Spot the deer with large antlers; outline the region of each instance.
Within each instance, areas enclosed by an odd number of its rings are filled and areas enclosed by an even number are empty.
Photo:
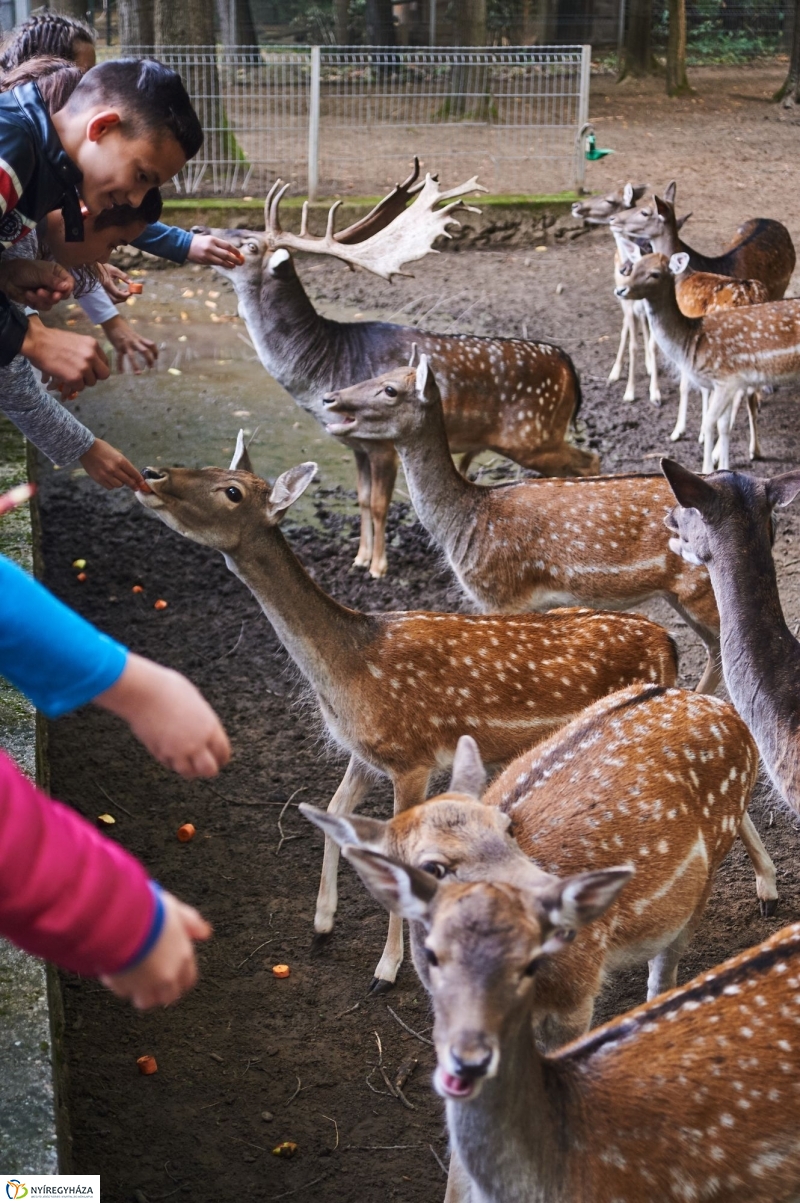
[[[476,743],[468,735],[459,739],[448,792],[387,821],[358,816],[337,816],[301,803],[300,811],[338,844],[376,851],[444,880],[505,882],[521,887],[541,888],[556,885],[556,878],[603,870],[623,861],[637,872],[618,904],[589,933],[579,933],[563,957],[542,967],[533,1020],[546,1047],[555,1048],[589,1029],[595,1001],[606,978],[616,970],[649,961],[648,999],[676,986],[679,960],[701,920],[716,872],[739,833],[753,861],[762,914],[774,914],[777,898],[775,869],[745,811],[758,773],[758,752],[746,726],[729,704],[687,691],[635,685],[601,699],[550,738],[514,760],[484,794],[485,774]],[[430,976],[418,928],[412,928],[412,950],[417,971],[426,986]]]
[[[772,550],[773,535],[772,518],[774,508],[788,506],[800,492],[800,469],[766,480],[738,473],[718,472],[703,479],[671,460],[662,460],[662,467],[678,505],[667,516],[673,550],[689,562],[704,565],[709,572],[720,612],[722,668],[730,697],[755,738],[771,780],[785,802],[800,813],[800,741],[797,734],[797,716],[800,709],[800,645],[787,625],[781,605]]]
[[[557,879],[544,886],[444,880],[376,852],[348,845],[343,849],[369,890],[392,913],[422,927],[434,1012],[435,1088],[445,1101],[452,1156],[446,1203],[676,1203],[702,1199],[726,1203],[791,1203],[800,1196],[800,1143],[797,1138],[796,1109],[800,1072],[795,1052],[800,1021],[800,923],[687,983],[625,1014],[551,1056],[538,1050],[531,1025],[550,958],[557,961],[586,927],[588,936],[618,899],[621,907],[633,869],[626,865]]]
[[[719,620],[710,581],[703,568],[692,567],[670,550],[662,519],[673,498],[662,476],[596,477],[579,481],[540,479],[490,487],[476,485],[458,474],[449,452],[442,406],[434,375],[423,355],[417,368],[402,369],[323,397],[330,433],[348,434],[363,441],[391,441],[400,453],[412,502],[421,522],[444,553],[464,592],[482,611],[521,612],[563,605],[583,605],[606,609],[628,609],[656,596],[665,598],[705,643],[708,661],[697,690],[713,693],[719,681]]]
[[[566,722],[592,701],[636,680],[673,685],[677,671],[675,647],[666,630],[639,616],[570,609],[545,615],[487,616],[417,612],[359,613],[339,604],[312,581],[278,530],[281,517],[312,481],[317,465],[305,463],[282,474],[272,486],[252,473],[241,433],[231,469],[147,468],[143,474],[147,487],[136,497],[179,534],[223,552],[228,565],[253,592],[293,660],[312,688],[330,738],[352,756],[344,777],[329,806],[334,813],[349,814],[363,801],[376,771],[392,779],[396,812],[425,800],[430,772],[451,762],[460,733],[470,731],[488,763],[501,765]],[[314,928],[322,938],[332,930],[336,905],[337,846],[327,840]],[[378,990],[393,983],[402,957],[402,928],[395,922],[374,978]]]
[[[264,232],[215,230],[239,249],[244,263],[234,268],[215,268],[230,280],[237,293],[239,309],[263,366],[309,414],[324,422],[319,400],[322,394],[408,362],[415,343],[433,359],[439,373],[451,450],[463,455],[462,471],[474,455],[488,448],[544,475],[590,475],[600,470],[597,454],[572,446],[567,437],[581,400],[580,385],[573,363],[564,351],[550,344],[517,339],[435,334],[382,321],[337,322],[318,315],[298,278],[290,251],[327,254],[388,279],[403,265],[429,252],[436,236],[447,236],[462,195],[478,189],[474,179],[443,193],[429,175],[421,186],[416,181],[417,169],[364,219],[336,233],[334,205],[324,237],[309,235],[305,210],[299,235],[281,229],[279,205],[286,188],[275,185],[267,201]],[[357,440],[345,444],[353,450],[357,464],[361,535],[356,562],[377,578],[386,572],[385,523],[397,473],[397,456],[391,443],[361,445]]]
[[[737,398],[750,389],[796,381],[800,376],[800,300],[790,299],[711,313],[702,318],[686,318],[677,303],[675,278],[685,270],[685,255],[681,253],[668,258],[660,254],[647,254],[633,264],[624,286],[617,291],[622,297],[645,300],[657,341],[668,357],[686,372],[692,384],[713,393],[703,420],[704,472],[713,471],[715,460],[721,469],[728,469],[731,413]],[[758,450],[751,423],[750,453],[753,458]],[[715,446],[715,429],[719,437]]]

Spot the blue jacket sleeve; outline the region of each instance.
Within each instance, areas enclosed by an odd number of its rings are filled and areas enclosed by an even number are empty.
[[[188,231],[158,222],[149,225],[143,234],[132,243],[136,248],[177,263],[183,264],[187,258],[193,235]]]
[[[103,634],[57,599],[41,585],[4,557],[0,557],[0,672],[50,718],[54,718],[89,701],[112,686],[121,675],[127,661],[127,649]]]

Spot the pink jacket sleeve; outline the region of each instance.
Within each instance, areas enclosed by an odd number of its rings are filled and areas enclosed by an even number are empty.
[[[7,757],[0,752],[0,934],[27,951],[82,975],[97,976],[118,972],[136,957],[148,942],[158,904],[144,867],[121,847],[104,837],[74,811],[39,792]]]

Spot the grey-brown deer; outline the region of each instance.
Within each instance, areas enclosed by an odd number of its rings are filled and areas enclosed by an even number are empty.
[[[463,456],[462,471],[476,453],[488,448],[544,475],[590,475],[600,470],[597,454],[574,446],[567,439],[581,400],[580,383],[572,361],[564,351],[551,344],[520,339],[430,333],[383,321],[337,322],[316,312],[296,273],[291,251],[324,254],[390,279],[409,262],[429,252],[436,236],[448,236],[461,196],[478,188],[475,179],[443,193],[430,175],[419,185],[416,170],[365,218],[336,233],[334,226],[335,211],[332,207],[325,236],[309,235],[305,209],[300,234],[282,229],[279,206],[286,188],[276,184],[266,201],[264,231],[213,230],[236,246],[244,259],[240,266],[217,270],[233,283],[248,331],[263,366],[309,414],[324,422],[318,399],[324,393],[408,362],[414,343],[431,357],[439,370],[450,449]],[[355,562],[377,577],[386,573],[385,524],[396,476],[397,456],[391,444],[346,442],[356,456],[362,536]]]
[[[444,553],[464,592],[483,611],[520,612],[562,605],[584,605],[612,610],[634,607],[656,595],[666,599],[705,643],[708,659],[698,690],[713,692],[719,681],[719,622],[710,581],[702,568],[692,567],[670,551],[662,517],[672,502],[669,487],[661,476],[596,477],[582,481],[530,480],[488,488],[468,482],[457,472],[450,455],[439,392],[427,359],[423,354],[416,369],[405,368],[323,397],[330,432],[339,435],[348,433],[364,442],[389,440],[399,449],[413,505],[423,525]]]
[[[377,771],[391,778],[397,812],[425,800],[430,772],[451,763],[459,735],[466,729],[475,737],[486,761],[500,766],[565,723],[593,700],[637,680],[673,685],[677,671],[675,647],[666,630],[639,616],[564,609],[547,615],[487,616],[419,612],[361,613],[340,605],[311,580],[278,529],[283,514],[312,481],[317,465],[305,463],[282,474],[272,486],[252,473],[241,433],[231,469],[146,468],[147,490],[137,494],[139,501],[180,534],[223,552],[230,569],[249,587],[312,690],[330,739],[350,754],[349,766],[329,806],[334,813],[351,813],[364,798]],[[327,840],[314,929],[322,938],[332,930],[336,906],[337,846]],[[377,989],[393,982],[402,957],[402,928],[395,921],[375,976]]]
[[[300,811],[339,844],[369,849],[428,872],[440,880],[502,882],[534,889],[557,885],[557,879],[628,863],[637,871],[620,899],[590,932],[581,932],[559,960],[542,965],[532,1019],[546,1048],[555,1048],[589,1029],[596,998],[609,973],[649,960],[648,999],[676,985],[679,960],[701,920],[716,872],[739,833],[753,861],[762,914],[774,914],[777,900],[775,869],[746,812],[758,771],[758,752],[745,724],[728,703],[688,691],[634,685],[596,702],[565,727],[511,763],[484,794],[485,774],[477,746],[469,735],[459,739],[448,792],[385,822],[371,817],[332,815],[301,803]],[[424,984],[429,985],[429,971],[418,927],[411,930],[414,962]]]
[[[775,508],[789,505],[800,492],[800,469],[766,480],[735,472],[717,472],[703,479],[671,460],[662,460],[662,467],[678,504],[667,517],[672,549],[691,563],[704,564],[710,575],[720,612],[722,669],[729,695],[754,737],[773,784],[787,804],[800,813],[800,741],[797,731],[800,708],[800,647],[783,616],[772,552],[772,516]]]
[[[678,1203],[703,1199],[726,1203],[790,1203],[800,1195],[800,1145],[795,1124],[800,1067],[794,1054],[800,1022],[800,924],[794,925],[679,988],[658,997],[549,1056],[538,1051],[532,1029],[542,973],[550,958],[558,958],[582,929],[597,924],[631,880],[630,865],[564,878],[539,889],[505,883],[441,881],[429,873],[369,850],[347,845],[343,850],[371,892],[390,912],[422,926],[434,1011],[435,1087],[444,1100],[453,1155],[446,1203]]]

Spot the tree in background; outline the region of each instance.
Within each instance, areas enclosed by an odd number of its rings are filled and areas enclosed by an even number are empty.
[[[349,41],[348,26],[348,16],[349,0],[334,0],[334,12],[335,34],[336,44],[341,45],[347,45]]]
[[[782,102],[783,106],[787,108],[800,104],[800,0],[795,0],[793,28],[789,69],[785,80],[782,86],[773,96],[774,102]]]
[[[666,94],[671,97],[691,94],[692,90],[687,79],[686,66],[687,33],[686,12],[686,0],[668,0],[668,15],[669,19],[666,61]]]
[[[652,35],[652,0],[628,0],[628,17],[619,64],[618,83],[629,76],[637,77],[651,74],[653,70]]]
[[[452,7],[456,34],[456,44],[463,46],[485,46],[487,38],[487,7],[486,0],[457,0]]]
[[[367,44],[374,46],[394,46],[396,41],[392,5],[391,0],[366,0],[366,9],[365,13],[367,37]]]
[[[226,47],[258,47],[258,40],[249,0],[217,0],[216,6],[222,45]]]
[[[154,10],[153,0],[118,0],[119,37],[122,52],[126,53],[140,47],[152,47],[155,43]]]

